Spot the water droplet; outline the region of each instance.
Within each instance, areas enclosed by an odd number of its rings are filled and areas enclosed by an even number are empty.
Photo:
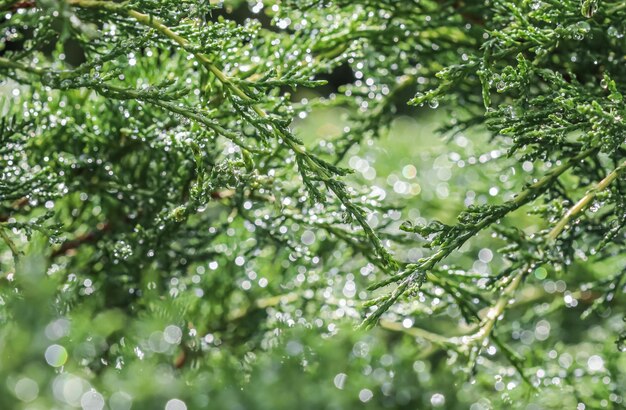
[[[608,36],[613,37],[619,38],[623,37],[623,36],[615,26],[610,26],[607,30],[607,32]]]
[[[132,252],[132,247],[126,242],[123,240],[121,240],[117,242],[116,243],[113,250],[113,254],[116,259],[125,260],[129,257],[132,256],[133,250]]]
[[[580,21],[572,26],[570,26],[573,33],[573,37],[574,39],[579,41],[583,39],[584,39],[585,35],[589,33],[591,29],[591,26],[585,21]]]
[[[581,14],[586,17],[589,18],[593,17],[593,16],[596,12],[598,8],[598,0],[582,0],[581,5]]]

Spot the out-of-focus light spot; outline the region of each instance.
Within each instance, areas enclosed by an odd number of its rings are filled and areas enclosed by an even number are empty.
[[[356,286],[355,282],[351,281],[347,281],[344,286],[343,291],[344,296],[348,298],[351,298],[355,296],[356,292]]]
[[[449,191],[448,184],[446,183],[441,183],[436,185],[436,192],[437,196],[441,199],[446,199],[449,195]]]
[[[91,387],[86,381],[79,377],[77,377],[71,374],[62,374],[54,379],[52,386],[53,395],[58,400],[74,407],[80,407],[83,394],[88,391]]]
[[[296,356],[302,354],[303,350],[304,350],[302,344],[297,341],[293,340],[291,340],[286,344],[286,348],[287,353],[291,356]]]
[[[305,230],[307,231],[304,231],[301,237],[301,240],[304,245],[312,245],[315,241],[316,237],[314,232],[309,230]]]
[[[563,353],[558,359],[560,366],[566,369],[569,368],[572,364],[573,363],[573,359],[571,355],[567,353]]]
[[[491,250],[486,248],[484,248],[480,250],[478,255],[481,262],[488,263],[493,259],[493,254]]]
[[[602,358],[598,355],[593,355],[588,359],[587,364],[588,368],[592,371],[599,371],[603,370],[604,366],[604,362]]]
[[[158,353],[162,353],[168,350],[170,346],[169,344],[165,342],[163,332],[159,331],[156,331],[151,333],[148,339],[148,345],[151,350]]]
[[[132,406],[132,397],[128,394],[124,392],[116,392],[111,395],[109,401],[109,405],[112,410],[130,410]]]
[[[187,410],[187,406],[186,405],[182,400],[178,399],[172,399],[167,402],[165,406],[165,410]]]
[[[20,400],[26,402],[30,402],[36,399],[39,393],[39,387],[37,383],[33,380],[29,378],[22,378],[15,384],[14,391],[16,397]]]
[[[52,340],[56,340],[65,336],[69,334],[70,322],[64,318],[60,318],[48,324],[45,329],[45,334],[48,339]]]
[[[410,190],[410,184],[407,183],[399,180],[394,183],[393,188],[394,191],[399,194],[407,194]]]
[[[578,304],[578,300],[574,298],[571,294],[567,293],[569,294],[564,295],[564,301],[567,307],[576,307]]]
[[[44,356],[47,363],[51,366],[56,367],[60,367],[64,365],[68,358],[68,354],[66,350],[63,346],[57,344],[53,344],[48,347],[45,352]]]
[[[540,280],[542,280],[546,278],[547,276],[547,271],[545,268],[541,267],[538,267],[534,272],[535,277]]]
[[[522,167],[525,172],[530,172],[533,170],[533,166],[532,162],[528,161],[524,161],[526,162],[523,162]]]
[[[405,178],[410,179],[415,178],[417,174],[417,170],[415,166],[413,165],[407,165],[403,168],[402,173],[402,174]]]
[[[83,394],[81,397],[80,403],[83,410],[101,410],[105,407],[105,402],[103,396],[95,390],[91,390]]]
[[[339,373],[334,377],[333,382],[336,388],[342,390],[344,387],[348,376],[344,373]]]
[[[372,399],[373,395],[373,393],[371,390],[367,389],[362,389],[359,393],[359,400],[365,403]]]
[[[182,331],[178,326],[172,325],[170,325],[165,328],[163,336],[165,341],[170,344],[180,344],[182,337]]]
[[[432,395],[430,400],[432,405],[435,407],[440,407],[444,405],[445,403],[445,397],[443,394],[439,393],[436,393]]]
[[[535,330],[535,338],[540,341],[544,341],[548,338],[550,334],[551,326],[549,322],[545,320],[542,320],[537,323]]]
[[[353,353],[356,357],[367,357],[369,354],[369,345],[364,342],[360,341],[354,344],[352,351]]]

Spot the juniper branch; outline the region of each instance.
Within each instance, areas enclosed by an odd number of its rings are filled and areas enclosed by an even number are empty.
[[[305,168],[300,171],[305,182],[308,177],[307,172],[313,172],[342,203],[351,217],[355,219],[364,231],[385,265],[393,267],[397,264],[385,248],[376,234],[363,216],[363,210],[348,198],[345,191],[345,185],[341,182],[337,181],[333,175],[337,173],[337,169],[315,158],[289,134],[282,127],[278,127],[270,121],[274,133],[279,138],[301,159],[298,163]],[[152,28],[169,38],[185,49],[189,49],[191,45],[188,40],[173,31],[162,22],[158,18],[127,7],[125,3],[114,3],[95,0],[69,0],[68,4],[75,6],[89,8],[99,8],[115,12],[126,14],[141,24]],[[226,87],[235,95],[250,106],[260,119],[268,119],[267,113],[259,106],[223,72],[211,61],[210,57],[204,54],[191,51],[195,58],[203,65]],[[254,127],[263,127],[263,122],[254,123]]]
[[[513,199],[502,205],[493,208],[486,212],[485,216],[481,217],[480,221],[471,225],[458,225],[458,235],[450,238],[436,251],[430,256],[422,260],[415,264],[407,264],[404,270],[399,273],[371,286],[371,290],[376,289],[401,280],[418,272],[427,272],[461,246],[468,240],[487,227],[512,212],[527,204],[545,193],[558,178],[569,169],[576,165],[582,160],[597,152],[597,148],[591,148],[581,152],[561,165],[553,169],[542,178],[527,187]]]

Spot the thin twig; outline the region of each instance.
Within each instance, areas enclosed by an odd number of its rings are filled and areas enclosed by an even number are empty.
[[[514,296],[517,289],[522,282],[523,276],[523,270],[519,269],[510,280],[510,282],[502,292],[500,297],[493,306],[488,309],[486,315],[477,332],[469,336],[465,336],[460,338],[461,343],[465,345],[474,344],[480,346],[491,333],[495,324],[504,312],[510,301]]]
[[[620,173],[626,169],[626,162],[624,162],[610,173],[595,186],[586,193],[574,206],[569,209],[561,219],[548,234],[548,239],[555,240],[571,220],[576,217],[585,209],[598,193],[604,190],[618,177]]]
[[[4,231],[6,229],[1,223],[0,226],[0,236],[10,249],[13,255],[14,259],[16,259],[17,260],[20,254],[19,250],[15,244]]]

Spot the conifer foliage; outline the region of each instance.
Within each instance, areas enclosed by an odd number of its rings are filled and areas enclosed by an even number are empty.
[[[367,403],[375,408],[489,408],[534,403],[542,408],[562,408],[562,389],[572,393],[568,408],[618,408],[623,405],[626,368],[623,291],[626,284],[626,102],[626,5],[621,1],[575,0],[406,0],[175,1],[171,0],[0,0],[0,325],[0,408],[151,408],[349,408]],[[355,155],[395,141],[387,135],[400,115],[439,123],[439,133],[447,139],[455,196],[396,195],[353,173]],[[339,131],[312,140],[299,134],[319,111],[346,114]],[[475,140],[475,151],[454,152],[453,141]],[[427,148],[415,144],[404,155],[423,159]]]

